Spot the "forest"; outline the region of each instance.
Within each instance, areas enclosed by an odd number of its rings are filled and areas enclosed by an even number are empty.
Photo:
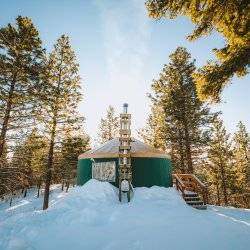
[[[159,72],[159,78],[152,80],[151,90],[148,94],[151,104],[151,112],[144,127],[139,130],[136,136],[142,138],[144,142],[154,147],[168,152],[171,156],[173,173],[194,173],[208,186],[209,204],[250,208],[250,136],[243,122],[239,121],[234,134],[229,134],[224,125],[220,112],[213,112],[211,108],[212,103],[221,101],[221,92],[234,76],[241,77],[247,74],[250,56],[247,10],[244,2],[235,13],[235,6],[217,6],[215,0],[206,10],[201,10],[194,4],[189,9],[183,1],[147,0],[146,6],[149,16],[156,19],[165,18],[175,18],[179,15],[189,16],[196,25],[193,33],[187,38],[191,41],[207,35],[215,28],[224,36],[226,43],[225,47],[214,51],[219,61],[209,63],[201,68],[197,68],[195,60],[185,47],[178,47],[169,56],[169,61]],[[75,182],[78,156],[91,148],[91,139],[84,130],[85,118],[79,111],[79,104],[84,101],[84,83],[80,78],[79,67],[75,53],[71,46],[69,36],[62,34],[55,43],[52,51],[46,51],[37,29],[29,17],[18,16],[14,22],[0,28],[0,198],[10,197],[10,204],[18,191],[25,197],[30,187],[37,187],[38,198],[42,189],[44,193],[43,209],[48,209],[50,185],[54,183],[61,183],[62,189],[67,191]],[[100,118],[100,122],[97,143],[102,144],[119,135],[119,116],[113,107],[109,106],[105,117]],[[214,15],[213,9],[219,10]],[[221,19],[221,12],[226,14]]]

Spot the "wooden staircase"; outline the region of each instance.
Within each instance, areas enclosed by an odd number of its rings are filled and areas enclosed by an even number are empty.
[[[174,183],[177,190],[181,192],[183,198],[186,202],[189,205],[197,209],[203,209],[201,210],[207,209],[207,200],[208,202],[207,189],[206,187],[195,175],[191,174],[174,174],[173,177]]]

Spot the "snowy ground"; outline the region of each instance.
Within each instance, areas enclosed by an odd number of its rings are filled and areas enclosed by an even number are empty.
[[[131,203],[118,203],[117,189],[108,183],[91,180],[83,186],[70,189],[69,193],[61,192],[58,185],[53,186],[50,203],[50,208],[46,211],[41,211],[42,199],[35,198],[35,190],[29,193],[27,198],[14,200],[12,208],[8,204],[0,203],[0,250],[7,250],[51,250],[63,249],[78,250],[162,250],[188,249],[197,250],[209,249],[231,250],[250,249],[250,210],[209,206],[208,210],[200,211],[186,205],[175,189],[158,187],[146,188],[137,188]]]

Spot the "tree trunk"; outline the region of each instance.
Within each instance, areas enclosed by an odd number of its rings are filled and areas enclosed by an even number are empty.
[[[15,87],[16,79],[17,75],[15,73],[10,87],[9,94],[7,102],[6,109],[4,113],[3,121],[1,130],[0,139],[0,158],[2,158],[4,150],[4,148],[6,140],[6,134],[7,132],[10,115],[10,114],[12,107],[13,95]]]
[[[219,184],[220,183],[216,182],[216,186],[217,200],[217,205],[221,205],[220,194],[219,188]]]
[[[56,126],[56,118],[54,117],[52,130],[51,135],[49,150],[48,161],[47,166],[47,170],[45,178],[45,188],[44,197],[43,210],[45,210],[48,208],[49,200],[49,192],[52,175],[53,160],[54,150],[54,145]]]
[[[69,186],[70,182],[69,184],[69,180],[66,184],[66,192],[68,192]]]
[[[37,198],[39,198],[40,194],[40,185],[41,184],[37,185],[38,190],[37,193]]]
[[[186,172],[185,166],[184,159],[183,147],[182,140],[179,141],[181,141],[179,145],[180,155],[180,164],[181,172],[184,173]]]
[[[182,173],[185,173],[185,167],[184,160],[183,145],[181,130],[180,129],[178,130],[179,136],[179,143],[178,141],[179,146],[180,162],[180,169]]]
[[[45,210],[48,208],[49,202],[49,193],[50,185],[52,177],[53,158],[54,152],[54,143],[56,131],[57,123],[57,117],[58,111],[57,107],[58,103],[57,102],[59,93],[60,94],[61,74],[61,69],[60,67],[59,71],[57,88],[56,93],[57,91],[57,95],[54,105],[55,103],[55,109],[54,109],[52,126],[50,142],[49,151],[48,162],[47,166],[47,170],[45,178],[45,188],[44,197],[43,210]],[[62,52],[62,57],[63,55],[63,50]]]
[[[62,186],[61,190],[64,191],[64,181],[62,181]]]
[[[10,205],[9,203],[10,207],[12,205],[13,197],[13,193],[11,193]]]
[[[228,201],[227,192],[226,182],[225,177],[226,179],[224,168],[222,164],[220,164],[220,169],[222,181],[222,187],[224,199],[224,204],[227,205],[228,205]]]
[[[192,173],[194,172],[193,167],[192,156],[190,142],[189,130],[188,129],[187,123],[185,120],[184,125],[185,140],[186,154],[188,166],[187,167],[188,173],[194,174]]]
[[[187,172],[193,174],[194,170],[193,169],[192,155],[191,148],[190,135],[189,133],[188,118],[186,111],[185,103],[186,95],[186,89],[185,89],[183,84],[185,80],[182,78],[180,82],[180,84],[182,92],[183,100],[182,105],[182,109],[180,110],[182,123],[183,123],[184,131],[184,142],[186,150],[187,167]]]
[[[27,188],[25,188],[24,195],[23,197],[25,198],[27,195]]]

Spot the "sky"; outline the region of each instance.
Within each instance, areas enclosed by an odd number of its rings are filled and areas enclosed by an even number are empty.
[[[197,67],[205,64],[207,60],[215,58],[212,52],[212,48],[222,48],[225,42],[219,33],[215,33],[192,42],[187,42],[186,37],[194,27],[188,18],[180,17],[174,20],[153,20],[148,17],[144,4],[145,0],[52,0],[22,0],[0,0],[1,7],[0,26],[15,22],[15,18],[19,15],[31,17],[40,34],[44,46],[49,52],[53,49],[53,45],[62,34],[70,35],[70,40],[80,66],[81,81],[84,98],[80,106],[80,113],[86,117],[85,129],[92,139],[96,138],[101,117],[105,115],[108,106],[112,105],[119,114],[122,110],[122,106],[125,102],[129,104],[129,111],[132,115],[132,122],[133,136],[137,137],[137,130],[145,126],[150,109],[150,101],[147,96],[153,79],[157,79],[164,64],[169,63],[169,55],[179,46],[186,47],[196,61]],[[250,75],[240,79],[234,78],[229,86],[224,90],[221,104],[213,105],[211,110],[222,111],[222,117],[226,127],[231,134],[235,131],[237,123],[241,120],[250,132],[250,96]]]

